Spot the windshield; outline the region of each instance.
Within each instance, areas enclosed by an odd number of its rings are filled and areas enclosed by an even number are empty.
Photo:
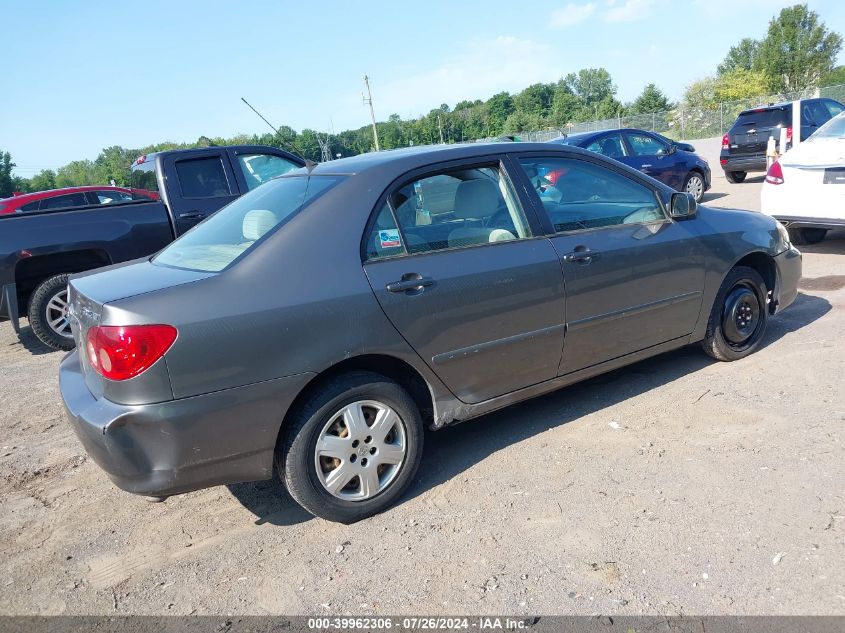
[[[811,136],[806,141],[815,141],[821,139],[840,139],[845,138],[845,112],[844,112],[831,119],[823,125]]]
[[[237,199],[172,243],[151,260],[158,264],[207,272],[217,272],[227,267],[273,229],[282,224],[321,194],[339,182],[340,177],[314,176],[310,177],[302,175],[275,179]]]

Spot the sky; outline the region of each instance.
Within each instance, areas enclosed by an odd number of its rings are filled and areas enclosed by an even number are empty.
[[[369,124],[369,111],[362,102],[363,74],[369,74],[376,117],[382,121],[395,112],[409,118],[464,99],[486,99],[503,89],[514,93],[535,82],[552,82],[583,67],[608,68],[623,102],[633,100],[647,83],[654,82],[673,100],[679,100],[688,83],[712,73],[732,45],[744,37],[763,38],[770,18],[793,2],[777,0],[523,0],[331,1],[136,0],[129,2],[90,0],[0,0],[0,23],[3,33],[3,86],[0,95],[0,150],[11,152],[17,175],[27,177],[44,168],[56,168],[74,159],[95,159],[102,148],[114,145],[137,147],[160,141],[194,141],[202,135],[227,137],[240,133],[263,133],[270,130],[239,98],[244,97],[274,124],[336,132]],[[845,34],[845,3],[840,0],[807,0],[831,29]]]

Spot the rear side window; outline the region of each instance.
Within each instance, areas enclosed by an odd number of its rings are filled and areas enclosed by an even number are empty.
[[[386,202],[376,217],[365,245],[366,253],[366,259],[370,260],[385,257],[402,254],[405,252],[400,232],[388,205]]]
[[[176,161],[175,167],[183,198],[205,198],[224,197],[232,195],[222,162],[219,157],[210,157]]]
[[[243,154],[238,156],[238,164],[241,169],[248,188],[250,190],[271,179],[284,174],[299,167],[299,166],[281,157],[268,154]]]
[[[84,193],[79,192],[77,193],[69,194],[45,199],[41,200],[40,209],[41,210],[64,208],[87,205],[89,203]]]
[[[585,149],[613,158],[618,158],[626,156],[626,152],[622,137],[620,133],[614,133],[603,137],[591,143]]]
[[[39,208],[40,201],[35,201],[22,206],[17,210],[21,212],[26,212],[37,211]]]
[[[105,191],[99,191],[95,192],[99,204],[111,204],[123,202],[128,202],[133,200],[132,195],[124,192],[107,190]]]
[[[806,101],[801,103],[801,121],[802,125],[815,125],[819,126],[830,120],[830,115],[829,111],[821,101]]]
[[[225,207],[169,245],[152,260],[158,264],[207,272],[216,272],[222,270],[247,251],[257,242],[340,181],[341,177],[313,176],[302,176],[277,179],[244,195]]]

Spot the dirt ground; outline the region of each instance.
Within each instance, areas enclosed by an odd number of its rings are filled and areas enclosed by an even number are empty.
[[[843,446],[845,351],[845,231],[806,249],[801,295],[792,307],[772,320],[763,348],[742,362],[716,364],[695,346],[658,357],[459,426],[428,435],[423,465],[413,487],[397,508],[349,527],[309,518],[273,483],[217,487],[152,504],[115,488],[83,451],[64,418],[55,378],[61,353],[47,353],[26,328],[21,344],[6,323],[0,327],[0,562],[0,614],[400,614],[411,613],[596,614],[845,614],[845,452]],[[761,176],[741,185],[729,185],[717,174],[708,204],[757,208]]]

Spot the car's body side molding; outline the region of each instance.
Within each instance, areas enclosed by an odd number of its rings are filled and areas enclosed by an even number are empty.
[[[567,324],[567,331],[575,330],[592,325],[598,322],[603,322],[610,321],[645,312],[687,301],[700,299],[703,291],[693,291],[652,302],[608,313],[593,316],[571,322]]]

